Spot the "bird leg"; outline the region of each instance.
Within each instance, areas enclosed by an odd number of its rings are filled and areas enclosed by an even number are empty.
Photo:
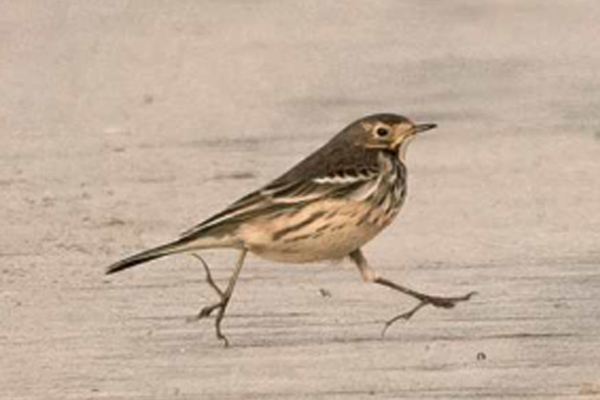
[[[350,258],[354,261],[360,271],[364,281],[373,282],[401,292],[415,298],[420,301],[417,305],[407,312],[402,313],[392,318],[385,323],[382,334],[384,336],[388,328],[394,323],[401,319],[408,320],[420,310],[427,305],[431,305],[435,307],[449,309],[454,307],[457,303],[467,301],[477,292],[471,292],[463,296],[451,297],[445,297],[428,295],[397,284],[384,278],[378,277],[374,271],[369,267],[368,263],[361,250],[358,249],[350,253]]]
[[[428,305],[431,305],[435,307],[449,309],[454,307],[457,303],[467,301],[477,292],[471,292],[463,296],[449,297],[433,296],[418,292],[402,286],[383,278],[377,277],[373,282],[401,292],[417,299],[419,303],[409,311],[399,314],[385,322],[382,332],[382,336],[384,336],[388,328],[394,323],[401,319],[408,320],[422,308]]]
[[[227,287],[225,291],[221,290],[217,285],[214,280],[206,262],[205,262],[203,258],[196,254],[192,255],[202,262],[206,273],[206,281],[214,290],[220,298],[220,301],[211,305],[203,307],[196,316],[191,318],[191,320],[199,320],[207,317],[211,315],[213,311],[218,310],[215,321],[216,335],[218,339],[223,341],[225,347],[229,347],[229,342],[225,335],[222,333],[221,326],[222,321],[225,315],[225,311],[233,293],[234,288],[244,262],[247,250],[243,249],[238,260],[234,271],[230,279]]]

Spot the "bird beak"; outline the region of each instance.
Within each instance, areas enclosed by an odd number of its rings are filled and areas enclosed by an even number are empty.
[[[433,129],[437,127],[437,124],[419,124],[421,125],[416,125],[414,129],[413,134],[415,134],[419,133]]]

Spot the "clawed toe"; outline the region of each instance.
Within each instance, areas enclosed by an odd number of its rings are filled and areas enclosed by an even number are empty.
[[[476,292],[471,292],[466,295],[458,297],[447,297],[425,296],[419,298],[422,302],[426,304],[430,304],[436,307],[449,309],[454,307],[457,303],[466,301],[470,300],[472,296],[478,293]]]
[[[222,341],[225,347],[229,347],[229,342],[225,335],[222,333],[221,326],[227,306],[230,300],[234,285],[242,265],[246,252],[244,251],[241,255],[235,272],[226,290],[223,290],[217,285],[212,277],[209,267],[202,257],[193,253],[193,256],[201,262],[206,272],[206,280],[209,285],[217,294],[221,301],[202,308],[198,314],[193,317],[188,318],[188,321],[197,321],[211,316],[216,309],[217,311],[215,319],[215,332],[218,339]]]
[[[200,320],[211,316],[214,311],[218,310],[215,320],[215,327],[216,335],[219,340],[223,341],[225,347],[229,347],[229,342],[225,335],[222,333],[221,326],[222,321],[224,317],[225,311],[228,303],[228,299],[224,297],[221,301],[212,305],[202,308],[200,312],[194,316],[187,319],[189,323]]]
[[[222,300],[221,302],[208,306],[205,307],[200,310],[200,312],[193,316],[187,318],[188,322],[193,322],[209,317],[215,310],[224,308],[224,303]]]
[[[384,337],[389,327],[396,322],[400,320],[404,320],[408,321],[413,316],[421,309],[427,305],[431,305],[438,308],[450,309],[456,306],[457,303],[470,300],[478,292],[471,292],[466,295],[458,297],[442,297],[423,295],[415,296],[421,301],[409,311],[397,315],[384,323],[384,327],[382,331],[382,337]]]
[[[197,318],[198,319],[206,318],[206,317],[210,316],[213,311],[218,308],[222,308],[223,306],[220,302],[218,305],[205,307],[198,313]]]

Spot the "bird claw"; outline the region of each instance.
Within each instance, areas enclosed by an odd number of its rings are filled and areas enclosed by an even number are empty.
[[[410,310],[395,316],[384,323],[381,335],[384,337],[388,329],[396,322],[400,320],[408,321],[421,309],[426,306],[429,305],[439,308],[450,309],[455,307],[457,303],[470,300],[477,292],[473,291],[463,296],[455,297],[442,297],[423,295],[417,298],[421,301]]]
[[[221,301],[212,305],[203,307],[200,311],[200,312],[193,316],[187,318],[188,322],[193,322],[206,318],[210,316],[214,310],[224,308],[224,303],[225,302]]]
[[[221,329],[221,325],[229,299],[224,297],[220,302],[202,308],[200,312],[196,315],[187,319],[188,322],[194,322],[209,317],[215,310],[219,310],[216,316],[215,321],[215,331],[216,335],[219,340],[223,341],[224,347],[229,347],[229,342],[225,335],[223,334]]]
[[[474,291],[463,296],[453,297],[444,297],[428,296],[424,296],[420,298],[421,302],[435,306],[435,307],[449,309],[455,307],[456,303],[467,301],[473,296],[478,293]]]
[[[229,342],[225,335],[222,332],[221,327],[221,323],[224,317],[225,310],[229,302],[229,297],[218,286],[215,282],[210,271],[207,264],[202,257],[196,254],[192,254],[196,259],[200,260],[204,267],[206,274],[206,280],[209,285],[217,294],[220,298],[220,301],[211,305],[203,307],[198,314],[187,319],[188,322],[194,322],[209,317],[215,310],[219,310],[215,320],[215,325],[216,335],[219,340],[223,341],[225,347],[229,347]]]

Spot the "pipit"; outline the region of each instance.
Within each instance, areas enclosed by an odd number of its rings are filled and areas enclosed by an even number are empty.
[[[435,128],[435,124],[415,124],[403,116],[392,114],[377,114],[362,118],[350,124],[326,144],[274,181],[240,199],[222,211],[185,232],[175,241],[137,254],[111,265],[106,272],[110,274],[168,255],[217,248],[230,248],[239,250],[239,257],[225,291],[217,286],[206,263],[198,256],[205,269],[207,281],[219,297],[219,301],[201,309],[195,319],[203,319],[216,311],[215,328],[217,337],[228,346],[228,341],[221,329],[221,324],[248,251],[266,259],[289,263],[300,263],[342,259],[348,257],[356,264],[364,281],[376,283],[413,297],[419,301],[415,307],[388,320],[384,326],[383,335],[390,325],[401,319],[407,320],[426,305],[452,309],[457,303],[469,300],[474,292],[459,297],[445,297],[428,295],[402,286],[380,276],[370,266],[360,249],[392,222],[399,212],[407,196],[407,171],[405,163],[407,146],[416,135]]]

